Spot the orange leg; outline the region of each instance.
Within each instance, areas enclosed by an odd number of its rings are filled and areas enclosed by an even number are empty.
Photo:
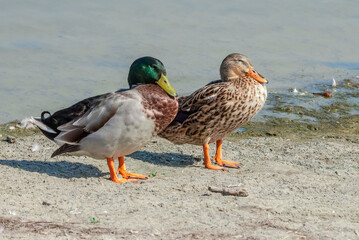
[[[222,160],[222,140],[217,140],[216,143],[216,154],[212,161],[214,161],[215,160],[218,165],[233,168],[240,168],[238,167],[242,164],[232,161],[226,161]]]
[[[140,174],[132,173],[127,172],[126,169],[124,160],[124,156],[122,156],[118,158],[119,162],[119,166],[117,172],[117,174],[120,173],[124,179],[148,179],[148,176]]]
[[[224,171],[223,167],[221,167],[215,166],[211,164],[211,161],[209,157],[209,146],[208,144],[204,144],[203,146],[204,156],[204,164],[206,167],[206,168],[214,170],[222,170]]]
[[[107,158],[107,162],[110,172],[110,176],[112,181],[118,183],[128,182],[127,181],[127,180],[123,178],[120,179],[118,178],[114,168],[114,162],[113,158]]]

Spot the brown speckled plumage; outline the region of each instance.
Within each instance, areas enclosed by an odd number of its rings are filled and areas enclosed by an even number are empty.
[[[246,77],[239,80],[208,85],[198,90],[189,96],[180,98],[179,101],[180,111],[190,112],[189,116],[182,124],[178,122],[174,122],[163,131],[159,135],[165,138],[176,144],[181,144],[188,143],[197,145],[201,145],[205,143],[211,143],[224,137],[245,124],[255,116],[262,108],[266,99],[266,88],[249,77]],[[210,98],[208,97],[216,95]]]
[[[143,97],[141,102],[144,108],[144,112],[146,113],[148,118],[155,120],[155,129],[153,133],[153,136],[157,135],[158,132],[162,131],[165,127],[169,125],[176,115],[178,106],[178,102],[176,98],[170,96],[161,88],[158,85],[152,84],[151,85],[139,86],[136,88],[138,92],[140,92]]]
[[[220,68],[221,80],[213,82],[199,89],[189,96],[179,98],[179,109],[178,114],[174,121],[163,131],[158,135],[176,144],[184,144],[205,145],[222,139],[226,136],[245,124],[255,116],[262,108],[266,100],[267,94],[267,90],[264,84],[247,74],[251,71],[266,82],[264,78],[255,72],[248,58],[240,54],[231,54],[223,60]]]

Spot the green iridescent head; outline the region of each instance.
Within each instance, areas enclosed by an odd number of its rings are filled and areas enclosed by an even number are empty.
[[[143,57],[136,60],[131,65],[128,77],[128,81],[130,88],[143,84],[157,84],[167,92],[171,96],[176,96],[176,92],[174,88],[170,84],[167,78],[166,74],[166,70],[162,62],[155,58],[147,56],[148,57]]]

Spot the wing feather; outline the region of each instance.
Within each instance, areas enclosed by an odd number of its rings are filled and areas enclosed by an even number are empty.
[[[221,97],[221,93],[226,85],[226,83],[224,82],[216,82],[216,84],[209,84],[199,89],[190,95],[179,99],[179,111],[183,112],[187,112],[190,115],[198,111],[200,108],[213,102],[217,102],[219,97]]]
[[[130,97],[128,95],[117,92],[116,93],[108,94],[105,99],[98,103],[97,105],[93,106],[82,115],[69,122],[58,127],[61,132],[54,140],[60,144],[76,144],[82,139],[92,133],[95,132],[107,123],[116,113],[124,101]]]

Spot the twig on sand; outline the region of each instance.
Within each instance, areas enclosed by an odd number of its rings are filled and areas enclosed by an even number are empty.
[[[230,195],[234,196],[247,197],[249,195],[246,189],[234,190],[224,189],[226,188],[222,188],[210,186],[208,188],[209,191],[217,193],[221,193],[223,195]]]

